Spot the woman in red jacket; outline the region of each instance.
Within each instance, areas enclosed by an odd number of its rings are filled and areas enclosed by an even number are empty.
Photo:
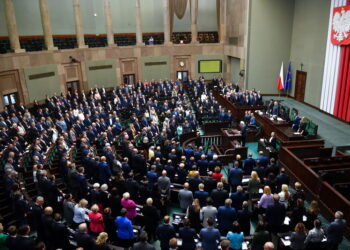
[[[91,212],[88,213],[88,214],[90,221],[90,229],[93,234],[97,235],[100,233],[104,231],[104,227],[103,216],[100,212],[99,214],[99,208],[97,204],[94,204],[91,208]]]
[[[221,172],[221,168],[217,166],[218,167],[215,167],[214,171],[216,171],[212,174],[212,178],[216,180],[218,182],[220,182],[222,177],[223,177],[223,174]]]

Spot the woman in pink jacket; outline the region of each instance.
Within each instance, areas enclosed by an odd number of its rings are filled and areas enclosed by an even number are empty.
[[[137,207],[136,203],[132,200],[130,198],[130,194],[127,192],[123,194],[123,198],[121,199],[121,203],[122,207],[126,209],[127,211],[126,217],[131,220],[133,220],[136,216],[137,215],[136,208]]]
[[[102,232],[104,231],[104,225],[103,216],[100,212],[99,214],[99,208],[97,204],[94,204],[91,208],[91,212],[88,213],[88,214],[90,221],[90,228],[91,232],[97,235]]]

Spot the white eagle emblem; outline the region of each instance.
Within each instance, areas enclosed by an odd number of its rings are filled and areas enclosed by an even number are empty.
[[[341,42],[345,39],[347,39],[349,35],[348,33],[350,30],[350,10],[346,11],[343,8],[341,12],[337,12],[334,14],[333,21],[333,29],[335,33],[334,35],[334,39],[340,42]]]

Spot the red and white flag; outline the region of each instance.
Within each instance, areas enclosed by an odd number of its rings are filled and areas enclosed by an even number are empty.
[[[283,69],[283,61],[282,63],[280,73],[278,78],[277,89],[279,90],[283,90],[284,88],[284,84]]]

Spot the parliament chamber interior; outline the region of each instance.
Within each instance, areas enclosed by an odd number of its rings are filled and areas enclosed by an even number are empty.
[[[52,0],[0,0],[0,250],[123,250],[176,250],[270,250],[274,249],[311,250],[350,250],[350,0]]]

